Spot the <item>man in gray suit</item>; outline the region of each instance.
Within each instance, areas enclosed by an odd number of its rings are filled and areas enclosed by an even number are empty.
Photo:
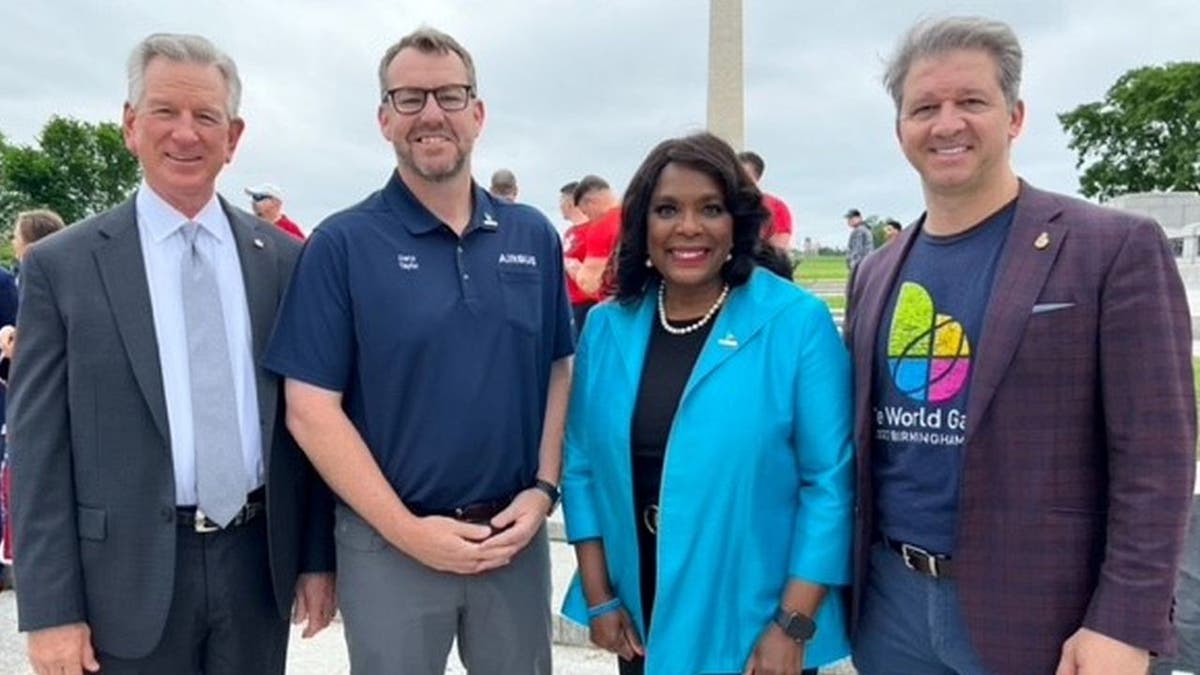
[[[126,145],[139,159],[145,180],[132,200],[73,226],[29,252],[22,267],[21,348],[12,370],[9,421],[17,558],[19,628],[28,633],[28,655],[37,673],[111,673],[282,673],[285,660],[288,610],[313,634],[327,624],[334,610],[331,498],[284,429],[279,379],[257,365],[300,247],[289,236],[229,204],[215,193],[216,177],[233,154],[245,124],[237,115],[241,86],[234,63],[201,36],[152,34],[135,48],[129,62],[129,93],[122,120]]]

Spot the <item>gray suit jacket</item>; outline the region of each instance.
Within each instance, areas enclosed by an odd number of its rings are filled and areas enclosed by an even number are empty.
[[[9,444],[13,476],[14,534],[20,630],[26,631],[80,621],[89,622],[96,648],[123,659],[147,655],[161,637],[173,593],[176,542],[174,474],[159,355],[133,199],[75,225],[30,249],[23,262],[18,326],[20,345],[10,381]],[[332,498],[284,428],[281,381],[259,365],[256,378],[267,487],[268,540],[274,594],[282,617],[290,610],[296,575],[302,571],[328,571],[333,569]],[[280,230],[223,202],[239,252],[251,322],[254,357],[259,363],[300,246]]]

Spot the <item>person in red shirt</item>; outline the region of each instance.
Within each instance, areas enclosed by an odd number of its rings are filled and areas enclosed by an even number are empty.
[[[579,288],[572,275],[582,265],[585,240],[585,226],[588,220],[575,204],[574,193],[579,181],[572,181],[560,187],[560,213],[567,224],[562,234],[565,278],[569,301],[572,307],[573,324],[576,338],[584,316],[589,306],[587,297]]]
[[[275,185],[267,183],[247,188],[245,190],[252,200],[252,209],[255,215],[262,219],[274,224],[282,230],[303,242],[305,235],[296,223],[288,218],[282,211],[282,191]]]
[[[576,333],[581,333],[587,312],[605,296],[604,285],[605,271],[617,240],[620,228],[620,210],[619,201],[606,181],[596,175],[588,175],[579,181],[574,190],[574,205],[589,220],[568,230],[564,241],[565,268]]]
[[[560,189],[560,200],[559,205],[562,218],[568,222],[567,231],[576,226],[586,222],[588,219],[578,208],[575,204],[574,197],[574,193],[579,184],[579,181],[571,181],[564,185]]]
[[[789,251],[793,228],[793,221],[789,208],[781,199],[763,191],[763,203],[771,213],[771,218],[764,224],[762,236],[763,240],[786,255]],[[738,158],[744,169],[757,185],[765,170],[765,162],[761,156],[751,151],[745,151],[738,154]]]

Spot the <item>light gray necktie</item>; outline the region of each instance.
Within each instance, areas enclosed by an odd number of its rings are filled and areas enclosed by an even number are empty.
[[[196,243],[201,226],[193,221],[183,224],[182,231],[187,246],[181,266],[182,296],[187,342],[193,422],[198,508],[211,520],[222,527],[226,526],[244,505],[246,496],[246,481],[240,439],[234,382],[219,289],[213,262],[206,258]]]

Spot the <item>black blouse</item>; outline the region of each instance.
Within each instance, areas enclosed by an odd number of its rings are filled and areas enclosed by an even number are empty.
[[[664,330],[656,316],[653,323],[632,420],[631,437],[632,466],[635,507],[639,513],[646,505],[657,504],[667,441],[681,397],[699,355],[715,321],[715,317],[699,329],[684,335],[674,335]],[[695,323],[693,319],[685,321],[670,321],[671,325],[677,327]]]

